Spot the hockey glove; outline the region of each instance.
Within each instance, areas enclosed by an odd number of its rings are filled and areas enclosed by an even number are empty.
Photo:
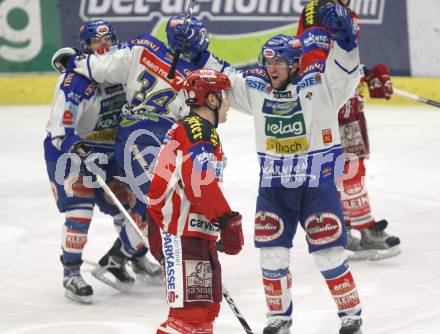
[[[203,52],[207,50],[210,42],[208,36],[207,32],[204,28],[200,29],[195,27],[186,27],[182,24],[178,24],[175,28],[168,41],[169,46],[175,49],[180,50],[192,61],[198,58]]]
[[[393,88],[391,80],[389,75],[390,71],[386,65],[382,64],[377,64],[370,70],[365,70],[366,74],[365,79],[368,85],[370,96],[372,98],[381,98],[390,99],[393,93]]]
[[[217,249],[221,252],[223,252],[229,255],[234,255],[238,254],[241,250],[244,243],[244,239],[242,229],[242,216],[238,212],[232,211],[218,219],[220,231],[220,241],[217,242]]]
[[[76,56],[76,55],[80,54],[78,50],[71,48],[67,47],[57,50],[53,55],[51,63],[53,68],[58,72],[60,73],[64,73],[67,71],[72,71],[75,67],[74,61]]]
[[[357,47],[357,44],[355,30],[352,18],[343,5],[329,3],[319,9],[320,16],[321,15],[323,24],[331,31],[332,39],[336,41],[340,47],[348,52]]]
[[[76,153],[79,157],[81,161],[80,163],[79,174],[81,176],[92,176],[97,174],[101,172],[103,165],[108,164],[108,155],[104,153],[97,152],[93,153],[89,150],[80,142],[77,142],[74,146],[71,153]]]

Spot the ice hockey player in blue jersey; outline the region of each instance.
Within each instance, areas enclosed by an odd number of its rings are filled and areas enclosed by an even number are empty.
[[[51,116],[47,126],[47,136],[44,142],[47,170],[59,211],[65,214],[62,236],[62,252],[61,259],[64,269],[63,283],[66,297],[84,303],[91,303],[93,291],[91,286],[85,282],[81,275],[82,253],[87,241],[87,236],[95,204],[103,212],[112,216],[116,227],[123,239],[122,227],[124,223],[124,217],[101,188],[91,185],[90,175],[83,162],[97,160],[107,177],[106,182],[127,208],[134,198],[125,184],[114,178],[120,174],[113,157],[116,129],[122,107],[125,103],[125,88],[123,84],[106,84],[102,85],[72,71],[66,71],[58,80],[52,105]],[[134,272],[154,274],[159,273],[159,266],[149,263],[145,257],[146,249],[141,245],[131,253],[123,253],[122,241],[118,238],[108,253],[99,261],[100,267],[93,272],[94,276],[102,280],[104,271],[111,275],[105,282],[118,289],[124,290],[131,286],[134,280],[125,269],[125,263],[130,256]],[[117,37],[111,25],[101,19],[85,23],[80,29],[79,44],[81,51],[87,54],[107,49],[117,42]],[[54,59],[54,66],[60,71],[62,66]],[[69,159],[66,153],[71,154]]]
[[[182,88],[185,78],[193,71],[200,68],[209,68],[221,71],[226,65],[208,51],[209,41],[207,29],[202,22],[192,16],[189,20],[188,25],[184,25],[184,15],[171,16],[166,26],[167,44],[148,34],[141,35],[128,43],[125,47],[118,50],[100,55],[92,54],[85,57],[76,57],[72,65],[75,71],[99,83],[122,84],[126,85],[126,95],[127,103],[124,107],[123,118],[118,126],[115,150],[115,157],[119,165],[126,172],[126,181],[136,196],[137,201],[135,211],[140,221],[144,221],[146,214],[146,198],[155,161],[166,133],[175,121],[188,113],[189,109],[186,105]],[[176,49],[183,51],[177,64],[175,76],[172,80],[167,78],[174,55]],[[127,234],[134,243],[137,236],[131,232],[131,227],[128,225],[122,228],[127,230]]]
[[[241,72],[227,68],[226,73],[231,80],[232,88],[229,95],[231,106],[252,116],[254,121],[257,151],[260,164],[260,185],[258,191],[255,220],[255,246],[259,249],[264,291],[266,298],[268,322],[263,334],[289,334],[294,310],[291,293],[292,287],[290,249],[299,223],[305,231],[307,244],[336,304],[341,322],[340,334],[360,334],[362,308],[355,283],[345,254],[346,238],[342,209],[335,183],[335,175],[339,175],[343,168],[338,130],[338,110],[353,93],[359,81],[359,54],[356,42],[349,45],[342,42],[353,36],[352,21],[340,7],[333,6],[328,13],[329,29],[335,36],[337,31],[342,39],[327,40],[331,49],[328,61],[311,64],[301,74],[300,69],[303,47],[299,39],[293,36],[279,35],[272,37],[263,45],[260,55],[260,66]]]

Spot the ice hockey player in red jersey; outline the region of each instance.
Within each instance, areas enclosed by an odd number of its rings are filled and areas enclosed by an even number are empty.
[[[203,69],[194,72],[187,77],[183,87],[186,98],[186,104],[190,106],[190,113],[169,130],[162,145],[155,169],[148,197],[148,210],[152,221],[149,233],[150,245],[153,253],[162,265],[165,276],[167,301],[170,308],[167,320],[158,327],[157,334],[170,333],[190,334],[195,333],[213,333],[213,323],[219,312],[222,296],[220,263],[218,259],[217,250],[232,255],[238,254],[242,248],[243,238],[241,223],[241,216],[238,212],[232,211],[220,188],[223,169],[223,157],[222,148],[217,131],[217,125],[226,121],[226,116],[229,105],[227,94],[231,87],[228,77],[215,70]],[[219,233],[221,239],[216,243]]]
[[[365,175],[366,171],[365,162],[369,155],[369,146],[367,126],[364,114],[364,97],[362,93],[363,86],[367,85],[371,98],[381,98],[390,99],[393,92],[392,84],[389,75],[389,68],[382,64],[378,64],[369,70],[363,65],[363,76],[360,84],[354,96],[348,100],[339,112],[338,118],[340,127],[341,144],[345,153],[354,153],[359,161],[347,160],[345,166],[347,170],[355,163],[359,162],[357,173],[351,178],[342,181],[340,185],[340,195],[344,212],[344,218],[348,233],[348,243],[347,248],[350,252],[349,259],[365,259],[378,260],[398,255],[400,251],[400,241],[398,237],[390,236],[385,230],[388,224],[386,220],[376,221],[372,216],[369,199],[365,183]],[[340,10],[347,10],[352,17],[357,38],[359,38],[359,18],[357,14],[348,8],[351,0],[314,0],[307,3],[300,18],[297,35],[300,36],[304,49],[304,54],[301,65],[302,70],[324,61],[327,57],[330,47],[329,41],[330,37],[323,18],[323,13],[328,10],[330,4],[336,3],[340,5]],[[353,230],[360,231],[361,239],[354,235]]]

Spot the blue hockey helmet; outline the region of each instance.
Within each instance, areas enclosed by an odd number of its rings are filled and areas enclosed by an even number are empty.
[[[114,28],[106,21],[102,20],[92,20],[94,21],[89,21],[84,24],[80,27],[79,42],[81,49],[86,53],[90,53],[94,51],[90,49],[90,43],[93,38],[101,38],[109,36],[112,40],[113,45],[118,43],[118,39],[115,32]]]
[[[259,57],[259,65],[265,67],[267,60],[276,58],[277,59],[285,59],[289,66],[293,63],[300,63],[301,58],[303,54],[302,46],[300,40],[294,36],[289,36],[280,34],[269,39],[262,47]]]
[[[172,37],[172,36],[175,32],[175,27],[180,24],[183,24],[185,19],[185,15],[183,14],[179,14],[177,15],[171,16],[167,23],[166,28],[167,39],[168,41],[173,38]],[[194,29],[198,32],[202,31],[206,34],[208,34],[208,30],[206,25],[200,20],[195,17],[191,16],[189,20],[188,21],[188,25],[189,27]]]

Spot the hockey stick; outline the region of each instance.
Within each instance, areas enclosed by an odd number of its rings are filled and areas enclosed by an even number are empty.
[[[120,211],[132,226],[136,232],[140,237],[145,245],[149,248],[149,245],[148,240],[146,237],[139,228],[135,221],[133,219],[119,200],[110,188],[106,183],[104,179],[97,173],[96,174],[97,182],[98,182],[108,196],[110,196],[115,205],[117,206]]]
[[[174,79],[176,69],[178,61],[179,61],[182,50],[176,50],[174,54],[172,63],[170,69],[170,70],[167,76],[168,79]],[[189,21],[192,15],[193,10],[196,3],[196,0],[189,0],[189,2],[185,13],[185,17],[183,25],[184,25],[185,30],[189,28],[188,27]]]
[[[226,286],[222,285],[222,292],[223,296],[228,303],[231,309],[241,324],[246,333],[250,334],[254,334],[254,333],[247,322],[244,317],[239,310],[237,306],[231,296],[229,292],[225,287]]]
[[[153,173],[149,165],[144,158],[137,145],[133,143],[132,148],[132,152],[134,156],[134,157],[138,162],[146,174],[150,181],[151,181],[153,177]]]
[[[113,192],[108,186],[100,175],[96,173],[97,181],[104,190],[112,199],[115,204],[132,226],[139,235],[146,246],[149,248],[149,244],[147,239],[143,233],[140,230],[137,225],[127,211]],[[243,315],[242,315],[227,289],[222,284],[222,293],[225,299],[228,303],[231,309],[241,324],[246,333],[250,334],[254,334],[254,333],[245,319]],[[145,170],[148,175],[149,170],[148,165],[142,156],[137,146],[133,144],[134,148],[133,153],[136,152],[136,158]],[[89,261],[84,261],[90,264],[93,264],[93,262]],[[144,163],[140,162],[143,161]]]
[[[422,97],[419,96],[415,94],[411,93],[395,88],[394,87],[394,91],[397,95],[410,99],[427,104],[435,107],[440,108],[440,102],[435,101]]]

